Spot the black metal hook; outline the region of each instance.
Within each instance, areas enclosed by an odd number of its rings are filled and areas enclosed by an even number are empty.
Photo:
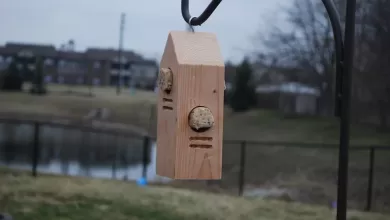
[[[336,63],[335,92],[335,107],[334,112],[336,117],[340,116],[341,109],[342,81],[343,70],[344,56],[344,42],[342,30],[341,25],[340,17],[337,10],[335,5],[332,0],[322,0],[323,4],[325,7],[331,23],[335,45],[335,59]]]
[[[211,15],[222,1],[223,0],[212,0],[212,1],[207,7],[202,14],[198,17],[193,17],[190,15],[189,8],[189,0],[182,0],[181,3],[181,9],[182,15],[184,19],[189,25],[194,26],[199,26],[205,22]]]

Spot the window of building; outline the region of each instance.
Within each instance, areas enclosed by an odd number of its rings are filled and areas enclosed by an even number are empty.
[[[59,67],[64,67],[66,65],[66,61],[64,60],[60,60],[58,63]]]
[[[127,63],[128,61],[126,57],[122,56],[121,57],[120,62],[123,64]],[[119,57],[117,56],[113,58],[113,61],[117,63],[119,63]]]
[[[31,51],[25,50],[23,50],[19,52],[18,55],[18,56],[25,57],[33,57],[33,53]]]
[[[54,63],[54,61],[52,59],[49,58],[45,59],[44,64],[44,65],[48,66],[52,66]]]
[[[93,80],[93,84],[96,85],[100,85],[100,79],[98,78],[94,78]]]
[[[63,76],[59,76],[57,79],[57,80],[59,84],[63,84],[64,82],[64,77]]]
[[[51,83],[52,79],[52,76],[47,75],[46,77],[45,75],[45,82],[47,83]]]
[[[158,71],[152,68],[149,68],[147,72],[148,79],[149,78],[155,78],[156,76],[156,71]]]
[[[140,75],[139,69],[134,68],[133,67],[132,72],[133,77],[139,77]]]
[[[122,70],[122,75],[125,76],[129,76],[130,74],[130,70]]]
[[[29,70],[34,71],[36,68],[34,64],[29,64],[28,67]]]
[[[95,61],[93,65],[93,68],[96,69],[100,69],[101,67],[101,63],[99,61]]]

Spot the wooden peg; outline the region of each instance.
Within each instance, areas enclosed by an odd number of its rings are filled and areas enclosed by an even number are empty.
[[[221,179],[222,173],[223,114],[224,104],[224,63],[217,40],[215,35],[211,33],[174,31],[169,33],[163,56],[161,61],[159,74],[157,142],[157,175],[163,176],[175,179],[201,179],[206,180]]]

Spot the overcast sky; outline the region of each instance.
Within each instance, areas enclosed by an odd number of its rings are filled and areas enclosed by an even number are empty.
[[[19,42],[53,44],[57,47],[70,39],[74,39],[76,43],[76,50],[83,50],[88,47],[118,48],[120,13],[126,13],[126,20],[124,38],[124,47],[138,52],[149,58],[160,59],[169,30],[186,30],[186,24],[181,16],[180,5],[180,0],[155,0],[151,1],[145,0],[0,0],[0,25],[1,29],[0,44],[8,42]],[[224,56],[225,60],[239,61],[245,53],[250,52],[255,47],[251,38],[256,32],[266,33],[270,30],[270,25],[282,20],[282,12],[281,7],[286,7],[293,0],[224,0],[206,23],[200,27],[196,27],[196,31],[210,31],[216,33]],[[190,0],[190,11],[193,16],[198,16],[211,0]]]

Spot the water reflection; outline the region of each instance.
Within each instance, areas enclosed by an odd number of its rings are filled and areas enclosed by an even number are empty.
[[[89,132],[73,129],[53,127],[43,125],[40,127],[39,144],[39,161],[38,172],[63,174],[75,176],[83,176],[101,178],[110,178],[128,180],[136,180],[142,176],[144,163],[146,167],[146,176],[149,181],[163,181],[167,180],[156,176],[155,168],[156,146],[153,142],[145,154],[143,146],[143,139],[132,137],[123,137],[116,135]],[[0,124],[0,164],[8,167],[28,170],[32,170],[32,162],[34,134],[34,126],[27,124],[3,124]]]

